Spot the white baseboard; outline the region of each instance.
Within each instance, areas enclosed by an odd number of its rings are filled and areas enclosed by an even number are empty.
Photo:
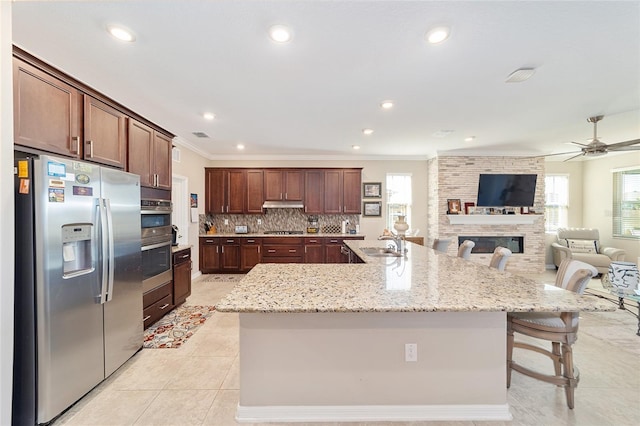
[[[192,274],[191,278],[192,280],[192,281],[201,276],[202,275],[201,271],[197,271],[193,273]]]
[[[347,422],[390,421],[406,422],[415,421],[508,421],[513,419],[508,404],[497,404],[493,405],[375,405],[353,406],[245,406],[237,405],[236,420],[243,423],[279,422]]]

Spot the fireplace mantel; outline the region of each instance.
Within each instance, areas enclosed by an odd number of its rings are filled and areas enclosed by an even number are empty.
[[[517,215],[447,215],[450,225],[497,225],[504,224],[508,225],[515,224],[533,224],[538,218],[542,218],[544,215],[534,214]]]

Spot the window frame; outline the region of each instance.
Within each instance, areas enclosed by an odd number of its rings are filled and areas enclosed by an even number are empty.
[[[557,233],[557,229],[568,226],[568,220],[570,204],[570,181],[571,177],[569,173],[550,173],[545,175],[545,201],[544,208],[545,214],[544,223],[545,233],[549,234],[553,234]],[[547,184],[547,178],[551,177],[560,177],[566,179],[566,204],[558,203],[553,203],[555,204],[548,203],[547,196],[548,185]],[[547,210],[552,208],[560,209],[558,215],[559,219],[562,215],[562,209],[564,209],[564,214],[566,221],[564,224],[560,223],[555,224],[553,229],[548,224],[549,215]]]
[[[632,191],[640,193],[640,165],[624,168],[611,170],[612,174],[612,237],[617,238],[636,240],[640,240],[640,231],[637,235],[629,234],[625,234],[626,227],[624,226],[624,222],[636,229],[640,230],[640,197],[636,200],[625,200],[622,191],[624,182],[621,178],[627,174],[636,176],[639,186],[638,191]],[[635,211],[639,211],[637,217],[633,216],[626,219],[622,212],[627,211]],[[623,203],[635,204],[635,208],[623,209],[622,206]]]

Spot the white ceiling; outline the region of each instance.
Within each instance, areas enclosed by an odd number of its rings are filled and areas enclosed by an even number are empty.
[[[586,143],[594,131],[586,117],[604,114],[597,131],[602,142],[611,143],[640,138],[640,1],[467,1],[174,1],[95,2],[17,1],[12,5],[14,43],[176,134],[181,142],[212,158],[389,158],[394,157],[427,158],[437,154],[494,155],[534,155],[572,151],[569,141]],[[450,38],[441,45],[430,45],[423,40],[426,30],[443,23],[453,28]],[[137,41],[128,45],[113,40],[104,29],[115,22],[134,30]],[[293,40],[287,44],[271,43],[266,32],[273,24],[285,24],[294,30]],[[536,74],[523,84],[505,83],[506,76],[520,67],[535,67]],[[379,102],[391,98],[397,104],[390,112],[379,109]],[[218,118],[210,122],[201,118],[204,111],[214,112]],[[209,134],[208,140],[192,136],[194,130]],[[446,138],[433,135],[442,130],[454,130]],[[376,132],[364,137],[361,129],[370,127]],[[235,148],[239,142],[247,147],[241,153]],[[474,142],[464,142],[466,136],[476,136]]]

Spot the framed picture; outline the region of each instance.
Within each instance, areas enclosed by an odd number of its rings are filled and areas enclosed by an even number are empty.
[[[191,193],[190,196],[190,207],[193,208],[197,208],[198,206],[198,195],[195,193]]]
[[[381,204],[383,204],[379,201],[367,202],[369,201],[364,201],[363,204],[363,216],[366,217],[380,217],[381,215]]]
[[[448,211],[447,209],[447,214],[460,214],[461,212],[461,203],[460,199],[448,199],[447,201]]]
[[[473,214],[473,212],[472,211],[475,206],[475,203],[471,202],[465,202],[464,205],[465,210],[465,214]]]
[[[364,183],[363,184],[363,197],[366,198],[381,198],[381,183],[379,182],[366,182]]]

